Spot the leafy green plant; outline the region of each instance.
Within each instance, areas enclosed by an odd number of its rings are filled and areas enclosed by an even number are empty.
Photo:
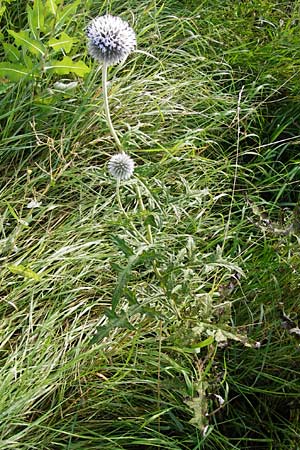
[[[84,0],[61,26],[52,14],[53,30],[35,37],[30,29],[26,4],[36,9],[34,0],[5,1],[6,9],[1,19],[5,41],[17,48],[25,65],[23,52],[40,68],[66,56],[80,59],[79,44],[87,18],[108,13],[119,15],[133,24],[138,36],[138,51],[128,63],[112,68],[109,88],[112,120],[136,163],[136,176],[117,189],[103,167],[113,148],[104,114],[99,72],[90,73],[78,89],[58,92],[53,82],[60,74],[38,73],[22,82],[1,83],[0,148],[1,187],[0,192],[0,318],[0,419],[0,450],[31,449],[207,450],[298,449],[300,432],[299,269],[298,149],[300,114],[297,100],[299,84],[296,36],[299,32],[299,0],[284,3],[277,0],[251,0],[244,2],[163,0]],[[26,31],[49,51],[44,58],[17,44],[7,30]],[[69,50],[52,48],[63,32],[79,41]],[[55,3],[60,13],[73,0]]]
[[[0,76],[15,82],[25,77],[36,78],[40,78],[49,73],[64,75],[72,73],[81,77],[88,73],[90,69],[82,60],[74,60],[73,56],[74,44],[79,40],[71,36],[65,31],[70,24],[80,2],[80,0],[76,0],[70,4],[64,6],[61,0],[34,0],[32,7],[28,4],[26,8],[27,20],[27,28],[16,31],[12,29],[7,29],[7,33],[13,40],[13,42],[5,42],[2,35],[1,40],[5,55],[5,60],[0,63]]]

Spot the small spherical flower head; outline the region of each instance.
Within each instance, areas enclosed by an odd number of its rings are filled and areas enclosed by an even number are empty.
[[[133,175],[134,169],[134,161],[127,154],[123,153],[119,153],[112,156],[108,164],[108,169],[111,175],[118,180],[127,180]]]
[[[93,19],[89,24],[87,28],[88,48],[90,55],[100,62],[104,62],[108,65],[113,65],[125,60],[134,49],[136,46],[136,36],[134,30],[123,20],[119,17],[108,15],[104,15]]]

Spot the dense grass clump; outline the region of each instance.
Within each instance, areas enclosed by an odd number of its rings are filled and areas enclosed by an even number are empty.
[[[43,72],[15,81],[2,76],[0,122],[1,137],[0,148],[1,187],[0,192],[1,323],[0,367],[0,449],[164,449],[169,450],[298,449],[300,436],[299,268],[300,257],[299,168],[299,1],[285,2],[276,0],[226,1],[97,1],[79,2],[64,26],[66,33],[74,38],[72,59],[83,61],[92,69],[84,76]],[[87,54],[84,29],[91,18],[109,12],[130,22],[137,35],[138,49],[121,65],[109,68],[109,95],[112,120],[124,149],[135,161],[135,175],[123,183],[112,179],[106,165],[116,149],[105,118],[99,72]],[[4,2],[1,42],[14,43],[8,30],[28,30],[27,10],[22,1]],[[57,89],[57,83],[75,82],[70,89]],[[59,8],[77,4],[71,1],[57,4]],[[5,45],[0,51],[5,62]]]

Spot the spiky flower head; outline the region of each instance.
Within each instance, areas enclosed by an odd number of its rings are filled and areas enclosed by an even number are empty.
[[[136,36],[134,31],[127,22],[118,17],[107,14],[107,15],[96,17],[88,25],[86,33],[88,38],[88,48],[90,55],[100,62],[104,62],[108,65],[113,65],[125,60],[134,49],[136,46]]]
[[[124,153],[119,153],[112,156],[108,164],[108,169],[111,175],[118,180],[127,180],[133,175],[134,169],[134,162],[131,157]]]

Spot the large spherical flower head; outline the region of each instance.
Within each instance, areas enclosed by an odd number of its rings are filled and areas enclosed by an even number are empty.
[[[130,178],[133,174],[134,170],[134,162],[127,154],[123,153],[119,153],[112,156],[108,164],[108,168],[111,175],[118,180],[126,180]]]
[[[87,28],[88,46],[89,52],[94,58],[100,62],[104,62],[109,65],[113,65],[125,60],[134,49],[136,46],[136,36],[134,30],[123,20],[119,17],[108,15],[104,15],[93,19],[89,24]]]

